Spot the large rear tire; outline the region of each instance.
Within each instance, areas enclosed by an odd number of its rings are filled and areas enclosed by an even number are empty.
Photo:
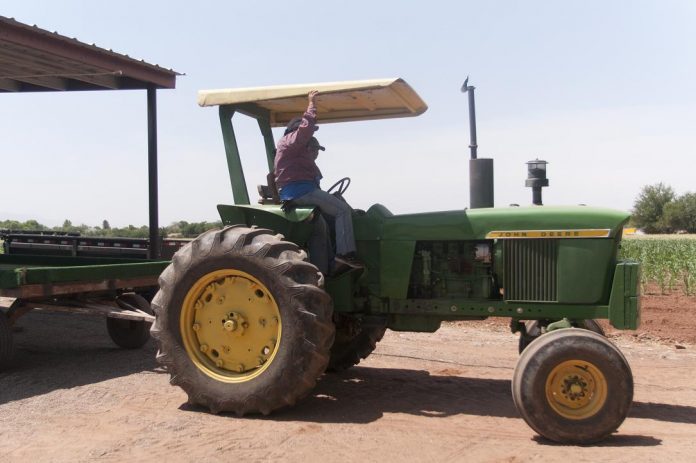
[[[282,235],[273,235],[270,230],[237,226],[205,233],[178,251],[159,279],[160,290],[152,302],[156,317],[151,333],[159,344],[158,361],[165,366],[171,375],[171,384],[180,386],[188,395],[190,403],[204,406],[214,413],[229,411],[241,415],[259,412],[266,414],[283,407],[292,405],[310,392],[328,364],[330,347],[334,337],[331,297],[320,287],[322,278],[316,267],[305,261],[306,254],[293,243],[282,241]]]
[[[149,332],[151,324],[144,321],[140,321],[112,318],[107,318],[106,321],[108,333],[114,343],[120,347],[127,349],[138,349],[145,345],[150,338]],[[121,308],[130,310],[134,307],[152,315],[151,306],[146,299],[138,294],[132,293],[127,293],[117,297],[116,302]]]
[[[9,367],[14,357],[15,347],[13,340],[12,329],[6,315],[2,312],[0,312],[0,371],[2,371]]]
[[[332,372],[340,372],[360,363],[361,360],[367,358],[375,349],[377,344],[384,336],[386,329],[386,320],[369,323],[353,317],[344,317],[337,323],[335,340],[331,350],[331,355],[329,363],[328,370]]]
[[[633,397],[633,380],[631,370],[624,356],[612,343],[598,334],[587,330],[571,328],[557,330],[539,337],[521,354],[513,376],[512,387],[513,400],[519,412],[530,427],[542,436],[553,441],[566,444],[586,444],[599,441],[607,437],[619,427],[627,416]]]

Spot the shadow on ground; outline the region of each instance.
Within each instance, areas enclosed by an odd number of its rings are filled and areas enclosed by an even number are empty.
[[[641,435],[636,435],[614,434],[602,441],[594,444],[583,445],[580,447],[650,447],[662,445],[662,440],[654,437]],[[567,444],[556,443],[536,435],[533,439],[540,445],[551,446],[567,446]]]
[[[254,419],[284,421],[298,421],[322,423],[368,423],[379,419],[386,413],[405,413],[436,418],[459,414],[518,417],[510,395],[510,380],[467,378],[456,376],[435,376],[426,371],[384,368],[356,367],[342,373],[324,375],[310,395],[293,407],[276,412],[269,416],[249,415],[244,419]],[[184,404],[181,408],[188,411],[205,412],[202,408]]]
[[[65,314],[32,312],[21,318],[18,325],[21,329],[13,334],[16,352],[12,366],[7,370],[0,373],[0,404],[48,393],[55,390],[64,389],[95,383],[144,371],[160,371],[155,359],[156,349],[154,344],[151,340],[141,349],[129,350],[118,348],[111,340],[107,332],[105,318]]]

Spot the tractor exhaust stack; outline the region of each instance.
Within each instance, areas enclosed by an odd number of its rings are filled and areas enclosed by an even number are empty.
[[[469,162],[470,176],[470,206],[472,209],[477,208],[494,207],[493,159],[487,158],[478,159],[477,152],[478,147],[477,142],[475,108],[475,87],[468,85],[468,76],[460,90],[464,93],[468,93],[469,122],[470,134],[470,142],[471,158]]]

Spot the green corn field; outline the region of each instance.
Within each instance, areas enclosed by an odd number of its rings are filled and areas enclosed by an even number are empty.
[[[620,257],[639,261],[642,265],[641,286],[644,292],[648,283],[656,283],[663,295],[675,290],[680,290],[687,295],[696,295],[696,235],[644,235],[642,236],[628,236],[622,241]]]

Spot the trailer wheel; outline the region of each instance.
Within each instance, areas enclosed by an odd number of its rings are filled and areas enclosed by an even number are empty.
[[[527,347],[527,346],[540,337],[541,333],[541,327],[544,323],[548,324],[549,320],[544,321],[540,320],[529,320],[524,322],[525,328],[523,332],[521,332],[518,342],[518,352],[521,354]],[[585,319],[571,322],[574,327],[588,330],[596,333],[602,336],[606,336],[606,335],[603,329],[595,319]]]
[[[0,371],[2,371],[9,367],[14,356],[14,352],[15,348],[13,343],[12,328],[5,314],[0,311]]]
[[[633,398],[633,380],[630,367],[621,352],[605,338],[588,330],[571,328],[559,330],[543,335],[526,349],[520,357],[513,376],[512,387],[513,400],[519,412],[530,427],[542,436],[553,441],[570,444],[586,444],[596,442],[607,437],[618,428],[627,416]]]
[[[386,330],[386,321],[382,324],[372,325],[366,324],[362,324],[360,320],[346,317],[337,324],[335,341],[331,349],[331,355],[329,363],[328,370],[334,372],[340,372],[358,364],[363,359],[367,358],[375,349],[377,344],[383,337]]]
[[[156,320],[150,332],[159,344],[158,361],[166,367],[171,376],[171,384],[180,386],[188,395],[190,403],[206,407],[213,413],[228,411],[241,415],[259,412],[265,414],[282,407],[291,405],[308,394],[326,368],[334,335],[331,297],[319,287],[322,278],[316,267],[305,261],[306,254],[293,243],[282,241],[282,235],[273,235],[270,230],[236,226],[205,233],[178,251],[159,279],[160,289],[153,301]]]
[[[128,349],[135,349],[140,348],[148,342],[149,338],[150,323],[143,321],[139,321],[111,318],[107,318],[106,321],[108,333],[114,343],[120,347]],[[124,309],[128,309],[132,306],[150,314],[153,313],[147,300],[138,294],[132,293],[127,293],[120,296],[115,300],[119,306]]]

